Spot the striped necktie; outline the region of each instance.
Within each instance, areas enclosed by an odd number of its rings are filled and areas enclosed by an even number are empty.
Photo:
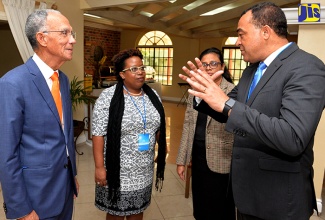
[[[60,86],[59,82],[58,73],[56,72],[55,71],[51,77],[53,83],[51,91],[53,97],[59,114],[60,120],[61,124],[62,122],[62,104],[60,92]]]
[[[261,78],[263,74],[263,70],[268,66],[263,62],[260,62],[259,66],[258,67],[256,72],[255,73],[253,80],[251,84],[247,98],[247,100],[248,100],[251,94],[255,88],[257,84]]]

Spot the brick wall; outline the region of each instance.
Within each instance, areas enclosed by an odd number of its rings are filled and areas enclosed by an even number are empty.
[[[97,46],[101,46],[103,49],[104,55],[108,56],[103,66],[112,66],[112,64],[111,59],[112,59],[114,55],[118,53],[120,49],[120,36],[121,36],[120,32],[116,31],[109,30],[96,28],[85,26],[84,29],[84,69],[87,74],[89,74],[93,75],[94,69],[94,64],[93,66],[94,58],[94,48]]]

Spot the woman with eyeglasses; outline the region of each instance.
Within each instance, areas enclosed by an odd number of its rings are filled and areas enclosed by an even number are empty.
[[[95,166],[95,173],[96,191],[95,206],[101,210],[107,212],[106,219],[108,220],[115,219],[139,220],[143,219],[143,211],[150,205],[154,175],[154,168],[155,146],[156,140],[158,145],[157,168],[155,186],[156,190],[161,190],[164,177],[164,173],[166,152],[166,139],[165,116],[164,109],[158,94],[145,83],[146,74],[145,67],[142,62],[143,56],[138,49],[129,49],[120,52],[112,58],[115,68],[115,74],[118,80],[117,84],[104,90],[100,95],[96,102],[93,112],[92,131],[92,136]]]
[[[185,182],[185,176],[186,166],[191,166],[192,170],[192,187],[193,209],[193,214],[196,220],[219,219],[235,220],[235,209],[230,182],[229,178],[233,140],[233,135],[225,131],[225,124],[220,123],[203,113],[197,111],[193,109],[193,96],[189,95],[185,116],[181,141],[178,154],[176,161],[177,167],[177,172],[180,178]],[[212,75],[216,72],[222,70],[223,74],[214,81],[226,93],[230,92],[234,86],[229,72],[225,65],[222,53],[219,49],[212,47],[203,51],[199,57],[208,74]]]

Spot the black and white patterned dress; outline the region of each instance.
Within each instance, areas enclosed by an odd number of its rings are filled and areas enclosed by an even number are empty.
[[[146,128],[145,132],[150,134],[150,147],[148,151],[138,151],[138,135],[144,131],[144,125],[142,117],[139,111],[144,114],[143,96],[132,96],[133,102],[128,94],[124,94],[125,104],[121,127],[122,131],[121,130],[120,171],[121,197],[116,204],[112,204],[107,198],[108,194],[108,187],[96,186],[95,206],[99,209],[107,212],[112,215],[117,215],[122,216],[136,214],[143,212],[150,204],[151,198],[154,169],[155,140],[155,134],[160,126],[160,116],[158,112],[151,102],[148,96],[145,93],[144,97],[146,116]],[[92,134],[96,136],[105,136],[104,155],[105,160],[106,146],[106,137],[110,103],[117,86],[113,86],[102,91],[94,106],[92,122]]]

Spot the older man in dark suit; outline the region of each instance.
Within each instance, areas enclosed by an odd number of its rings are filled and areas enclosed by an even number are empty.
[[[325,66],[318,58],[299,49],[295,43],[289,43],[287,39],[287,27],[286,18],[281,8],[271,3],[265,2],[256,5],[243,12],[238,24],[237,30],[238,34],[237,46],[239,46],[245,61],[253,64],[245,69],[239,83],[229,94],[225,95],[205,72],[199,60],[196,59],[197,68],[193,63],[189,62],[190,69],[182,68],[191,78],[181,75],[179,76],[188,82],[194,90],[189,90],[190,94],[194,95],[199,103],[197,109],[206,113],[218,120],[222,121],[227,120],[226,130],[235,134],[232,162],[232,181],[235,204],[238,209],[238,219],[279,219],[307,220],[313,214],[313,209],[317,209],[313,181],[313,153],[314,135],[325,104]]]
[[[76,42],[74,33],[68,19],[59,12],[54,10],[36,10],[27,19],[25,30],[27,36],[35,53],[26,63],[10,71],[0,79],[0,179],[3,192],[5,213],[7,218],[20,220],[39,219],[55,220],[62,219],[67,220],[72,218],[73,206],[73,198],[78,194],[78,184],[75,178],[76,174],[76,166],[73,137],[72,110],[69,89],[69,82],[67,76],[59,70],[62,64],[72,59],[73,46]]]

